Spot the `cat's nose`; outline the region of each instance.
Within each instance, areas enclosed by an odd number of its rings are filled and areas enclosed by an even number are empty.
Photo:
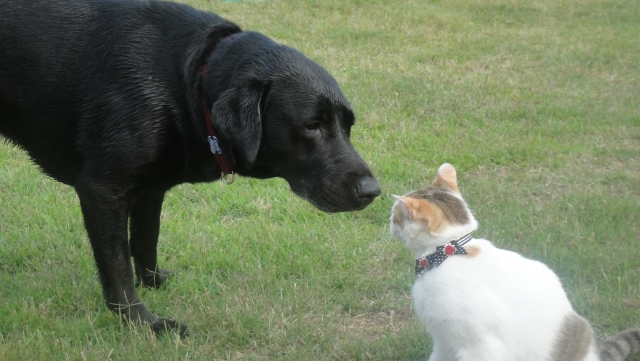
[[[356,185],[356,191],[359,198],[372,199],[380,195],[381,191],[379,184],[375,178],[370,176],[366,176],[361,178],[360,178]]]

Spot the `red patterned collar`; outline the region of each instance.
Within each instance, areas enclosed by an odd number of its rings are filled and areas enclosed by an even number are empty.
[[[448,256],[460,254],[468,254],[464,246],[474,238],[469,233],[459,238],[451,241],[443,245],[436,247],[435,251],[431,253],[423,255],[416,259],[415,272],[416,278],[420,276],[423,271],[427,271],[439,266],[441,264],[448,258]]]

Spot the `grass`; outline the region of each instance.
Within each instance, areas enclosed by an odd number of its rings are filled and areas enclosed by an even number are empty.
[[[171,282],[160,291],[140,290],[151,311],[189,323],[193,336],[182,340],[173,335],[155,339],[147,330],[123,325],[104,305],[78,203],[73,190],[42,175],[23,152],[6,144],[0,146],[0,360],[425,360],[432,343],[414,316],[409,293],[413,280],[411,254],[388,236],[387,218],[394,194],[402,194],[431,182],[440,163],[450,162],[458,168],[460,187],[482,225],[475,235],[549,264],[561,278],[576,310],[590,320],[599,336],[640,325],[640,54],[640,4],[635,0],[465,0],[277,1],[182,1],[212,11],[302,51],[333,74],[354,106],[358,120],[352,136],[355,146],[372,167],[383,188],[383,195],[362,213],[324,215],[290,193],[285,181],[240,179],[232,187],[213,184],[178,186],[165,200],[159,253],[161,265],[176,272]]]

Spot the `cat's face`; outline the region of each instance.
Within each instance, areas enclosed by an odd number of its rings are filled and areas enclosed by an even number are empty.
[[[390,233],[418,256],[425,253],[428,249],[460,237],[476,229],[478,224],[461,196],[457,184],[456,170],[449,164],[445,163],[439,169],[435,181],[429,186],[420,190],[412,192],[404,196],[393,196],[398,200],[393,204],[390,220]]]

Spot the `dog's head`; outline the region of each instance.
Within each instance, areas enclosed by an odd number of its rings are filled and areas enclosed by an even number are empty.
[[[321,67],[296,50],[276,43],[259,33],[244,32],[223,40],[208,61],[208,72],[203,82],[205,95],[212,107],[213,122],[224,144],[231,148],[238,174],[255,177],[282,177],[288,182],[292,190],[321,210],[328,212],[362,210],[380,194],[380,188],[368,166],[355,150],[350,141],[350,131],[356,120],[351,106],[334,79]]]

